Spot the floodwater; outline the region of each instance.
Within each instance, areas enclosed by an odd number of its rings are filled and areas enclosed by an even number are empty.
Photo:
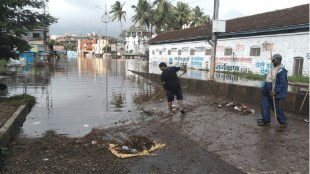
[[[64,134],[71,137],[77,137],[82,136],[90,132],[92,128],[98,127],[105,128],[133,122],[144,117],[139,108],[142,102],[147,102],[157,93],[161,90],[161,87],[137,75],[132,73],[128,70],[140,71],[152,73],[160,73],[158,65],[148,64],[148,61],[136,60],[124,60],[93,58],[73,58],[69,59],[54,60],[45,67],[40,69],[32,67],[28,65],[20,69],[15,69],[18,71],[18,78],[14,81],[7,83],[9,87],[9,96],[26,93],[36,97],[37,102],[28,115],[22,127],[21,132],[21,136],[34,137],[42,136],[45,131],[53,130],[60,134]],[[262,81],[251,81],[221,74],[215,74],[216,81],[254,86],[261,86]],[[188,70],[188,73],[181,77],[207,80],[208,73],[204,71],[192,70]]]
[[[41,136],[46,130],[53,130],[60,134],[65,134],[72,137],[82,136],[89,132],[95,127],[109,127],[123,123],[129,123],[141,117],[141,111],[135,101],[138,101],[140,95],[151,95],[155,93],[156,85],[132,73],[128,69],[145,71],[147,67],[146,61],[132,60],[120,60],[96,58],[76,58],[74,59],[61,60],[52,62],[46,67],[40,70],[36,70],[33,68],[25,68],[20,73],[19,82],[13,82],[9,84],[9,95],[13,95],[25,93],[35,96],[37,100],[36,104],[28,115],[23,125],[21,132],[21,136],[34,137]]]

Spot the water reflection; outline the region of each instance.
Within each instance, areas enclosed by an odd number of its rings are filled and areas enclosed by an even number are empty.
[[[70,136],[82,136],[87,133],[94,127],[100,126],[105,127],[113,126],[123,120],[133,120],[140,117],[140,112],[137,107],[133,97],[142,94],[146,91],[152,91],[156,85],[152,83],[147,83],[145,79],[129,72],[128,69],[133,68],[142,70],[146,70],[147,65],[146,62],[135,60],[116,60],[97,58],[74,58],[76,59],[52,60],[47,67],[38,69],[36,68],[31,68],[27,71],[20,70],[19,76],[14,80],[7,82],[9,87],[9,95],[14,95],[23,93],[27,93],[37,98],[37,103],[27,117],[22,129],[22,136],[39,136],[47,130],[54,130],[58,133],[67,134]]]

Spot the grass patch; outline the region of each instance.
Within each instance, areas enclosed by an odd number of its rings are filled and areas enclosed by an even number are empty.
[[[2,69],[7,65],[8,61],[4,59],[0,59],[0,71]]]
[[[0,102],[3,104],[13,106],[20,106],[26,104],[28,104],[32,106],[36,103],[36,101],[35,97],[27,94],[23,94],[19,95],[16,95],[8,98],[4,98],[0,99]]]
[[[234,75],[239,77],[253,80],[265,80],[266,76],[264,75],[254,74],[251,72],[237,72],[221,71],[217,71],[221,73]],[[288,79],[289,82],[305,83],[309,83],[309,77],[305,76],[289,76]]]
[[[309,77],[303,76],[289,76],[288,79],[289,82],[294,82],[305,83],[309,83]]]
[[[217,71],[221,73],[229,74],[241,77],[242,78],[244,78],[254,80],[264,80],[266,76],[264,75],[254,74],[251,72],[235,72],[221,71]]]

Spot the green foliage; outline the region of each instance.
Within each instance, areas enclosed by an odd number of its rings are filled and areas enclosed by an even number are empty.
[[[171,27],[172,26],[174,30],[181,29],[184,24],[188,24],[188,23],[190,20],[190,16],[191,10],[188,4],[179,1],[175,7],[173,7],[173,18],[175,19],[173,23],[171,23]]]
[[[209,16],[205,15],[202,9],[198,6],[191,8],[188,3],[180,2],[182,1],[177,2],[176,6],[173,5],[171,0],[154,0],[152,4],[147,0],[139,0],[137,4],[131,6],[134,10],[135,13],[131,19],[134,24],[138,24],[140,26],[145,26],[152,31],[154,26],[156,27],[155,30],[157,34],[167,31],[177,30],[182,28],[184,24],[190,24],[191,27],[204,25],[210,22]]]
[[[12,106],[20,106],[26,104],[28,104],[32,106],[36,103],[36,98],[33,96],[26,94],[22,94],[20,95],[16,95],[8,98],[4,98],[0,100],[3,104],[9,105]]]
[[[224,71],[220,71],[221,73],[230,74],[241,77],[242,78],[250,79],[255,80],[264,80],[266,76],[264,75],[254,74],[251,72],[236,72]]]
[[[133,25],[131,25],[129,29],[129,31],[134,32],[135,30],[135,26]]]
[[[138,23],[139,26],[145,26],[149,27],[151,23],[152,19],[152,9],[151,5],[148,1],[144,0],[139,0],[138,4],[136,5],[132,5],[131,8],[133,8],[135,12],[135,13],[131,18],[135,25],[136,24]]]
[[[289,76],[288,79],[289,82],[294,82],[305,83],[309,83],[309,77],[305,76]]]
[[[59,43],[57,41],[50,39],[47,41],[47,44],[50,50],[53,50],[53,46],[55,45],[59,45]]]
[[[112,21],[118,20],[120,22],[121,26],[121,30],[123,33],[122,18],[125,22],[126,20],[126,11],[123,11],[123,8],[125,3],[122,3],[121,5],[120,1],[115,1],[115,2],[111,7],[112,10],[108,13],[112,14]],[[121,35],[124,36],[124,35],[125,34]]]
[[[4,59],[1,59],[0,57],[0,70],[1,70],[7,65],[8,61]]]
[[[57,19],[53,17],[48,14],[45,14],[41,12],[45,6],[46,1],[28,0],[0,0],[0,58],[7,59],[11,57],[15,57],[19,54],[16,54],[22,52],[29,50],[31,48],[27,42],[20,37],[26,34],[30,31],[32,31],[35,29],[47,27],[53,23],[57,22]]]
[[[248,79],[257,80],[263,80],[267,77],[264,75],[254,74],[251,72],[238,72],[222,71],[217,71],[221,73],[229,74],[237,76]],[[309,83],[309,77],[305,76],[289,76],[288,79],[289,82],[308,83]]]
[[[102,49],[104,53],[107,52],[107,53],[111,53],[111,47],[109,46],[104,46],[106,47],[102,47],[104,48]]]
[[[191,15],[191,23],[192,21],[191,26],[193,26],[191,27],[204,25],[210,22],[210,20],[209,16],[206,15],[205,16],[202,8],[201,10],[199,6],[197,6],[192,10]]]
[[[76,44],[72,43],[65,43],[64,45],[64,49],[67,50],[72,51],[76,50]]]

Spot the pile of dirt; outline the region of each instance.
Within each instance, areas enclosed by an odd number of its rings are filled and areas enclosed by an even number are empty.
[[[57,135],[55,132],[51,131],[46,132],[42,138],[25,138],[19,137],[9,146],[4,155],[0,156],[0,173],[6,174],[17,173],[120,173],[120,174],[129,172],[126,166],[126,161],[121,161],[109,151],[107,147],[110,142],[102,139],[106,132],[102,130],[93,130],[91,133],[81,138],[71,138],[61,135]],[[98,143],[93,143],[94,139]]]

